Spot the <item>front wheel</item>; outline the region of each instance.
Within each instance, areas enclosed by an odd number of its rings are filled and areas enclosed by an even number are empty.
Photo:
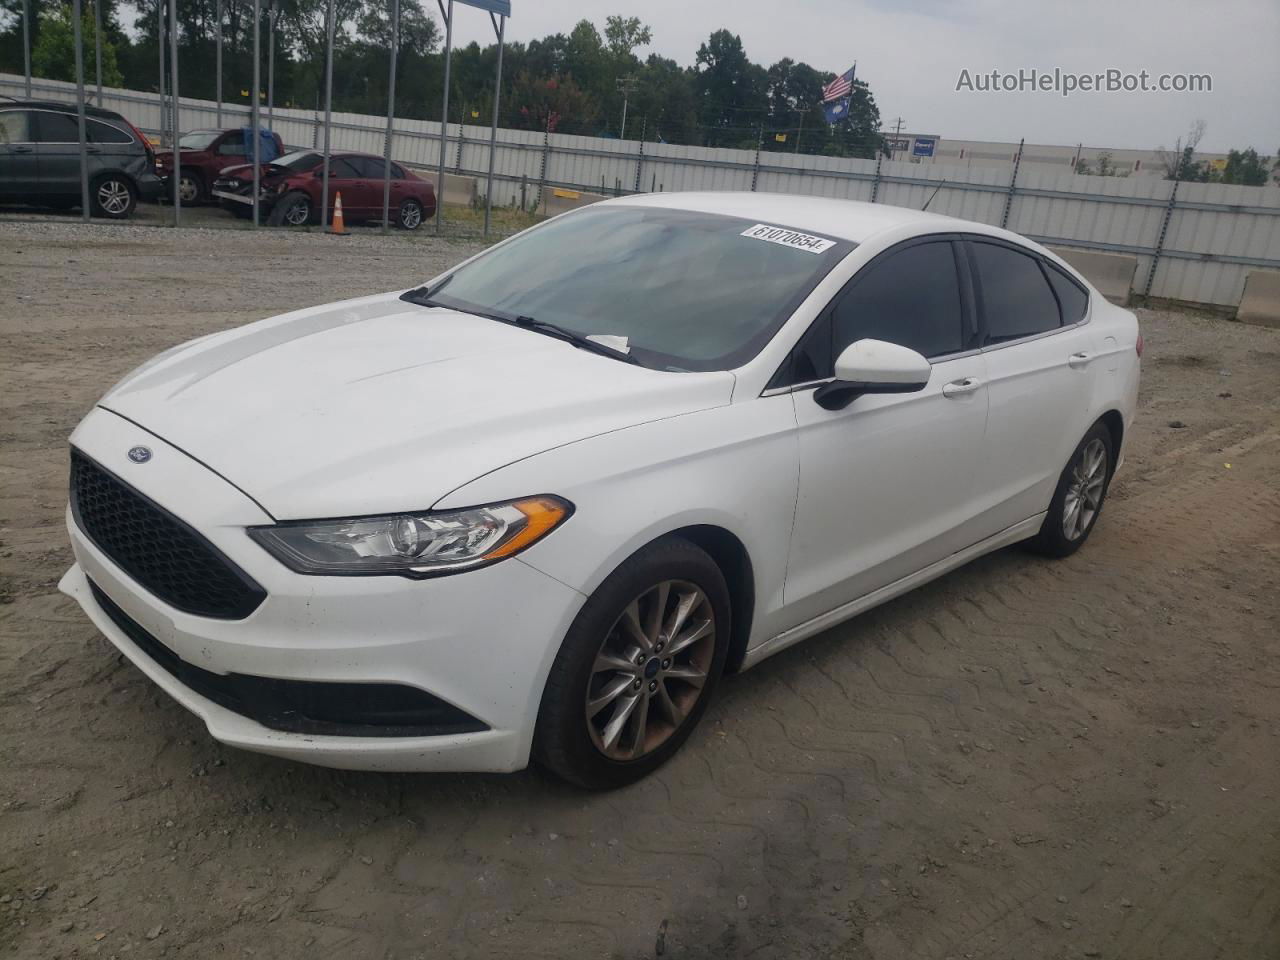
[[[722,572],[708,554],[688,541],[673,536],[648,545],[621,565],[589,598],[572,625],[552,666],[539,712],[533,755],[541,764],[568,781],[593,789],[619,787],[641,779],[669,759],[689,736],[703,714],[723,670],[728,648],[731,617],[729,594]]]
[[[179,197],[182,204],[187,205],[203,204],[207,199],[208,195],[203,176],[196,170],[182,169],[179,180]]]
[[[1113,441],[1109,430],[1103,423],[1096,423],[1079,443],[1062,473],[1040,532],[1028,543],[1032,549],[1050,556],[1065,557],[1079,549],[1088,538],[1100,514],[1114,467]]]
[[[289,226],[294,227],[306,225],[310,220],[312,211],[310,199],[305,193],[295,192],[287,195],[274,205],[267,222],[272,226]]]

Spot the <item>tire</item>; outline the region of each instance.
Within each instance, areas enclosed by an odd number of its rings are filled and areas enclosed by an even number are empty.
[[[137,191],[132,182],[125,176],[110,173],[98,176],[90,183],[90,196],[91,212],[93,216],[114,219],[126,219],[131,216],[136,207],[138,196]]]
[[[1100,422],[1094,424],[1076,447],[1060,477],[1043,524],[1038,534],[1027,543],[1034,551],[1053,557],[1070,556],[1086,542],[1100,515],[1114,468],[1115,456],[1113,440],[1108,428]],[[1096,460],[1100,451],[1101,461]]]
[[[705,551],[680,537],[666,537],[643,548],[617,568],[590,596],[571,626],[553,664],[542,697],[533,746],[534,760],[561,778],[588,789],[610,789],[633,783],[655,770],[676,753],[702,717],[724,669],[731,627],[730,595],[722,571]],[[641,648],[640,639],[647,639],[651,651]],[[666,658],[659,644],[668,645]]]
[[[403,201],[399,208],[396,221],[396,226],[401,229],[412,231],[418,229],[424,218],[424,213],[422,205],[418,200],[410,198]]]
[[[182,168],[180,175],[179,192],[182,205],[200,205],[206,203],[208,199],[208,190],[203,176],[199,171],[187,168]]]
[[[290,227],[303,226],[309,223],[312,217],[312,205],[308,195],[300,191],[295,191],[288,194],[276,202],[270,213],[267,221],[270,226],[277,227]]]

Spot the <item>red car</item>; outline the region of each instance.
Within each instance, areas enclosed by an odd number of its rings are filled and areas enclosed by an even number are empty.
[[[179,193],[182,204],[193,205],[209,201],[211,187],[223,169],[251,162],[252,141],[246,142],[244,127],[225,130],[206,129],[190,131],[179,138],[179,152],[180,172]],[[172,195],[171,181],[173,160],[173,150],[156,151],[156,170],[168,188],[167,197]],[[271,133],[275,146],[275,156],[279,157],[286,151],[279,135]]]
[[[321,153],[301,149],[263,165],[260,179],[259,216],[274,226],[297,226],[319,222],[323,167]],[[336,195],[341,192],[345,221],[381,220],[383,207],[384,161],[381,157],[359,153],[335,153],[330,156],[329,189],[329,208],[331,216]],[[392,223],[403,229],[413,230],[435,214],[436,198],[433,183],[392,162],[389,211]],[[224,207],[245,217],[252,217],[252,163],[225,169],[214,183],[213,194]]]

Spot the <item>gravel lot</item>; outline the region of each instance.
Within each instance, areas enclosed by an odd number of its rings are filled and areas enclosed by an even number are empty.
[[[424,237],[294,235],[43,223],[0,223],[0,411],[0,949],[16,957],[673,958],[1123,958],[1273,960],[1280,955],[1280,393],[1280,332],[1182,313],[1139,311],[1147,344],[1140,420],[1100,526],[1083,552],[1057,563],[1006,549],[731,679],[682,754],[651,780],[610,795],[584,795],[533,771],[510,776],[393,776],[326,771],[222,748],[111,647],[54,585],[71,560],[62,525],[69,431],[111,382],[150,354],[191,337],[309,304],[410,285],[473,249]]]

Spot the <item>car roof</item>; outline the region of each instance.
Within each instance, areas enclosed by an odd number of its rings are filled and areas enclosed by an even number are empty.
[[[1025,239],[991,226],[937,214],[884,204],[810,196],[748,192],[666,192],[636,195],[609,201],[613,203],[680,209],[750,219],[862,243],[883,232],[900,227],[915,228],[920,234],[953,231],[974,232],[1006,237],[1026,245]]]
[[[58,101],[26,100],[16,100],[0,102],[0,108],[7,109],[17,108],[40,109],[66,113],[77,113],[77,104]],[[85,109],[85,114],[96,118],[123,121],[125,120],[119,113],[86,104]]]

